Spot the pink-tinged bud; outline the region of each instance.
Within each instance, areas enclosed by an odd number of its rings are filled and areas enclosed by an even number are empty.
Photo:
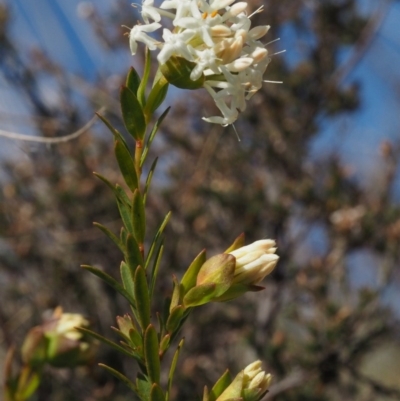
[[[236,258],[236,264],[233,282],[234,284],[253,285],[257,284],[266,276],[272,272],[276,265],[279,258],[275,253],[277,248],[274,240],[267,239],[265,240],[260,240],[248,245],[228,253]]]

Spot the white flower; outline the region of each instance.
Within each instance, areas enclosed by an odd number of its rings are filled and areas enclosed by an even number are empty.
[[[247,2],[243,1],[233,4],[235,0],[163,0],[158,8],[154,6],[154,0],[144,0],[142,4],[142,16],[145,24],[133,27],[130,33],[130,46],[133,55],[137,50],[137,42],[142,42],[151,50],[160,49],[157,59],[161,65],[165,65],[171,57],[179,57],[195,63],[194,67],[190,66],[190,80],[204,82],[203,86],[213,98],[222,115],[204,118],[205,121],[226,125],[232,124],[238,118],[238,112],[245,110],[247,100],[262,86],[264,73],[269,61],[267,57],[268,53],[260,39],[268,32],[270,26],[266,25],[251,27],[251,17],[246,14]],[[163,41],[158,41],[147,34],[161,28],[160,20],[164,17],[170,19],[174,27],[172,31],[165,28],[162,35]],[[179,79],[180,87],[186,87],[185,80],[181,75]],[[179,82],[176,80],[171,78],[171,82]],[[188,83],[187,87],[193,89]]]
[[[186,43],[196,34],[189,30],[184,31],[178,34],[174,34],[168,29],[164,29],[163,32],[164,45],[157,57],[160,64],[165,64],[168,59],[173,55],[178,55],[190,61],[192,57],[190,52]]]
[[[142,4],[142,9],[141,13],[143,20],[147,23],[145,24],[149,24],[149,19],[151,19],[155,22],[159,22],[161,20],[161,16],[158,10],[154,5],[154,0],[144,0]]]
[[[257,284],[267,275],[271,273],[275,267],[279,258],[275,253],[277,248],[274,240],[267,239],[265,240],[260,240],[231,252],[229,253],[236,258],[236,266],[234,276],[234,283],[249,284]]]
[[[146,34],[146,32],[153,32],[161,27],[161,24],[157,23],[158,22],[154,22],[146,25],[136,25],[131,29],[129,37],[130,47],[132,55],[136,54],[137,48],[137,41],[142,42],[151,50],[155,50],[157,46],[158,41],[151,37]]]

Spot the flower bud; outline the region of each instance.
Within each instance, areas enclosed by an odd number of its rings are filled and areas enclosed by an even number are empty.
[[[32,328],[28,334],[22,346],[22,357],[24,362],[31,366],[40,366],[48,363],[55,367],[72,367],[86,363],[92,358],[95,346],[84,339],[84,334],[77,330],[76,327],[86,327],[90,324],[82,315],[78,314],[63,313],[61,308],[56,308],[52,317],[39,326]]]
[[[244,401],[259,401],[265,394],[269,388],[272,377],[271,375],[264,372],[261,367],[261,361],[256,361],[249,365],[235,377],[231,383],[215,401],[227,401],[233,399],[240,399]]]
[[[229,254],[236,258],[236,263],[233,282],[234,284],[255,285],[259,283],[266,275],[270,274],[275,267],[279,258],[275,253],[277,248],[274,240],[267,239],[257,241],[249,245],[242,247],[231,252]]]

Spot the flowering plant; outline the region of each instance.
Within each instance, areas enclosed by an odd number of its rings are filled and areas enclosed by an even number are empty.
[[[118,236],[100,223],[94,223],[121,251],[120,281],[97,267],[88,265],[82,267],[103,280],[127,300],[131,313],[116,317],[117,324],[113,331],[121,338],[118,343],[88,329],[88,321],[77,314],[63,314],[59,309],[51,320],[30,332],[22,350],[23,360],[33,369],[41,369],[45,362],[60,367],[79,365],[92,357],[92,349],[86,339],[90,337],[104,343],[136,361],[139,371],[135,378],[129,377],[109,366],[101,365],[124,383],[143,401],[170,401],[171,388],[179,354],[183,344],[183,338],[178,344],[169,369],[167,383],[161,379],[161,363],[190,313],[200,305],[231,300],[249,291],[259,291],[263,289],[259,284],[274,268],[277,262],[275,240],[261,240],[245,247],[243,235],[239,236],[225,252],[207,259],[206,252],[202,251],[187,268],[180,281],[173,276],[171,296],[164,299],[164,308],[153,317],[152,308],[164,246],[163,233],[171,214],[166,215],[151,241],[147,241],[146,205],[157,160],[147,169],[147,176],[143,181],[142,172],[154,139],[170,108],[164,110],[152,126],[154,115],[165,99],[169,84],[188,89],[205,88],[211,95],[223,115],[203,119],[209,122],[225,125],[233,123],[246,106],[246,102],[262,85],[262,75],[268,64],[267,51],[259,40],[268,32],[268,25],[251,28],[251,16],[246,14],[247,2],[233,4],[235,0],[165,0],[158,9],[151,0],[144,0],[141,11],[145,23],[134,27],[130,33],[130,45],[132,53],[137,53],[137,42],[143,42],[147,48],[143,78],[132,67],[120,92],[120,99],[123,123],[134,141],[133,149],[123,135],[103,116],[98,115],[113,135],[115,156],[124,181],[123,185],[111,183],[105,176],[95,173],[113,192],[123,225]],[[232,380],[227,370],[209,392],[206,387],[202,401],[259,401],[268,389],[271,379],[261,368],[261,362],[257,361],[243,370]],[[13,391],[16,386],[8,385],[7,401],[21,401],[28,398],[38,384],[37,375],[33,375],[34,380],[28,391]],[[150,50],[161,49],[157,57],[159,67],[149,91],[148,87],[151,67]],[[160,20],[165,17],[172,21],[173,29],[163,28],[163,43],[149,35],[161,27]]]

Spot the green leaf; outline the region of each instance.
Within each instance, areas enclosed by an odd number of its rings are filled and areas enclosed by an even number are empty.
[[[168,107],[162,114],[158,119],[151,132],[144,148],[143,147],[143,151],[140,162],[140,166],[142,167],[146,159],[146,158],[156,134],[158,131],[159,127],[164,119],[167,115],[170,109],[170,107]]]
[[[146,377],[142,374],[138,374],[137,380],[136,380],[139,397],[141,401],[150,401],[150,396],[152,384],[147,381]]]
[[[232,382],[231,376],[229,370],[226,370],[224,374],[220,377],[213,387],[209,395],[209,401],[215,401]]]
[[[133,193],[138,187],[138,180],[135,169],[134,162],[130,153],[123,144],[119,140],[115,140],[115,147],[114,145],[115,154],[120,170],[126,183]]]
[[[157,277],[162,257],[164,248],[163,245],[163,241],[159,241],[161,242],[157,252],[156,253],[155,261],[154,262],[152,271],[151,276],[149,292],[150,299],[152,299],[155,287]]]
[[[40,374],[31,369],[32,368],[28,366],[24,366],[21,371],[18,382],[17,389],[17,395],[16,400],[26,400],[32,396],[37,389],[40,383],[41,379]]]
[[[106,126],[111,132],[115,137],[121,136],[121,135],[111,124],[107,119],[100,114],[98,113],[96,113],[96,116],[100,118],[100,119]]]
[[[169,212],[165,217],[158,230],[155,236],[154,237],[147,256],[145,263],[145,268],[146,270],[148,266],[152,257],[157,246],[157,244],[166,226],[171,216],[171,212]]]
[[[120,214],[122,220],[125,227],[129,233],[133,234],[133,226],[131,218],[131,207],[124,202],[122,201],[117,197],[117,204]]]
[[[88,335],[94,338],[111,347],[119,352],[120,352],[131,357],[132,357],[132,353],[126,349],[119,345],[106,338],[95,332],[85,328],[81,327],[76,327],[75,329]]]
[[[168,91],[168,86],[169,86],[168,82],[165,77],[161,74],[160,78],[157,80],[151,90],[147,100],[146,105],[144,109],[144,113],[148,120],[150,119],[154,112],[161,104],[164,100]]]
[[[186,308],[191,307],[199,306],[203,304],[207,303],[211,301],[216,291],[216,283],[206,283],[193,288],[185,295],[183,299],[183,303]]]
[[[160,355],[162,356],[169,347],[171,339],[171,336],[168,334],[166,334],[162,339],[160,343]]]
[[[133,233],[139,245],[144,243],[146,223],[145,218],[145,211],[142,197],[139,190],[135,190],[134,194],[133,192],[132,211]]]
[[[197,276],[199,271],[202,266],[206,261],[206,250],[202,250],[196,257],[186,271],[181,281],[182,291],[183,289],[183,294],[185,294],[192,288],[196,285]]]
[[[153,325],[150,324],[147,328],[144,335],[144,349],[145,361],[147,370],[147,374],[149,378],[152,383],[160,383],[160,370],[159,347],[159,343],[157,333]]]
[[[171,391],[173,380],[174,375],[178,360],[180,352],[182,348],[184,343],[184,339],[182,339],[178,345],[178,346],[175,352],[171,363],[169,372],[168,377],[168,389],[166,397],[166,401],[170,400]]]
[[[115,193],[115,188],[113,184],[110,181],[100,174],[95,172],[93,172],[94,175],[102,181]]]
[[[202,73],[201,77],[194,81],[190,77],[192,70],[196,67],[196,63],[187,60],[182,57],[176,56],[171,56],[166,63],[160,66],[161,71],[169,83],[179,88],[193,90],[203,87],[205,79],[204,75]]]
[[[152,388],[151,389],[151,397],[150,395],[151,401],[165,401],[165,396],[161,388],[158,384],[153,384]]]
[[[150,186],[153,176],[157,163],[158,159],[157,157],[153,162],[150,169],[146,179],[145,186],[143,194],[143,201],[144,207],[146,204],[147,196]]]
[[[122,260],[120,267],[121,278],[123,283],[124,288],[125,288],[132,298],[134,298],[134,283],[133,274],[131,270],[128,265],[124,262]]]
[[[99,269],[92,266],[86,265],[82,265],[81,267],[89,271],[93,274],[100,278],[108,284],[113,288],[120,294],[125,298],[126,298],[131,305],[135,305],[135,301],[128,292],[124,289],[122,285],[118,283],[115,279],[103,271]]]
[[[143,258],[136,240],[131,233],[127,235],[126,246],[126,261],[132,272],[132,274],[134,274],[138,265],[143,266]]]
[[[144,107],[146,102],[145,93],[150,73],[151,65],[151,54],[149,49],[146,49],[145,62],[142,80],[141,81],[138,89],[137,96],[138,99],[143,108]]]
[[[166,324],[166,328],[168,332],[168,333],[173,334],[179,327],[180,323],[185,311],[185,309],[182,305],[178,305],[172,310]]]
[[[171,311],[177,306],[181,304],[183,295],[184,295],[182,291],[181,286],[175,276],[173,276],[173,291],[170,304],[170,311]]]
[[[128,378],[124,375],[116,370],[104,364],[101,363],[98,365],[104,368],[115,377],[117,378],[126,385],[133,391],[137,394],[138,394],[138,392],[137,388],[133,382]]]
[[[220,254],[212,257],[205,262],[201,268],[198,274],[197,279],[197,285],[200,285],[208,283],[216,283],[216,290],[214,294],[215,297],[220,296],[223,294],[231,287],[234,276],[236,261],[235,257],[230,254]]]
[[[137,141],[141,141],[144,136],[146,128],[146,123],[142,108],[142,107],[136,96],[130,89],[122,85],[120,93],[120,100],[123,119],[126,128],[130,135]]]
[[[135,295],[136,305],[138,313],[139,322],[141,327],[143,331],[149,326],[150,322],[150,302],[149,295],[148,286],[144,269],[140,266],[136,268],[135,277]]]
[[[143,343],[142,341],[142,337],[138,331],[134,329],[131,329],[129,332],[129,336],[132,343],[135,347],[134,347],[137,351],[139,354],[143,356],[143,352],[142,347]]]
[[[244,232],[237,237],[228,249],[223,252],[225,253],[229,253],[244,246],[245,242],[245,237]]]
[[[141,80],[136,70],[132,67],[131,66],[126,79],[126,87],[128,87],[136,96],[140,83]]]
[[[106,227],[99,223],[95,222],[92,224],[99,229],[116,244],[123,254],[124,253],[125,253],[124,245],[123,244],[119,238]]]
[[[130,199],[123,188],[118,184],[116,184],[115,187],[115,192],[118,199],[127,206],[130,207],[131,205],[131,201]]]
[[[236,375],[232,382],[223,392],[219,397],[218,401],[230,401],[238,399],[238,400],[242,400],[241,396],[242,392],[244,375],[244,371],[242,371]]]

